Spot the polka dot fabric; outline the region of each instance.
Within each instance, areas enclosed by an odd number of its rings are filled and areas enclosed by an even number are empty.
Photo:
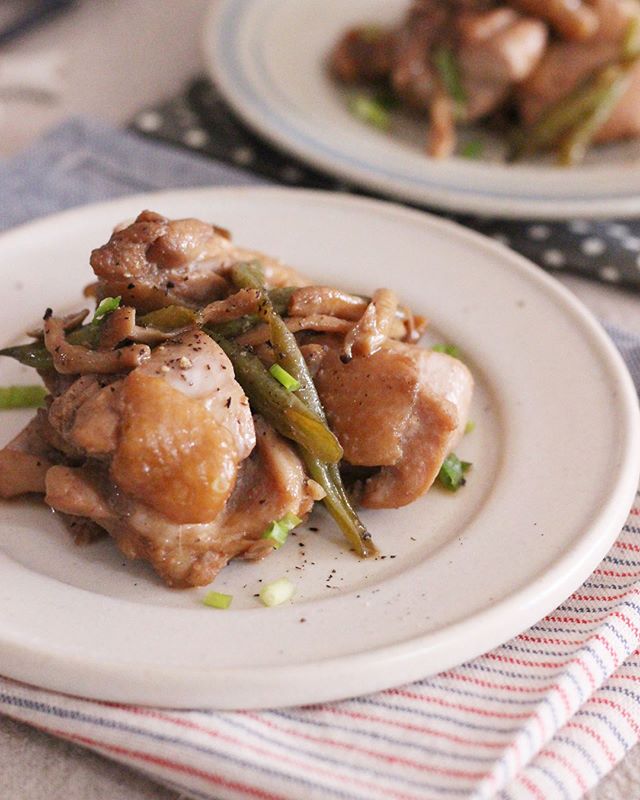
[[[141,111],[132,122],[132,129],[146,136],[193,150],[286,185],[363,193],[307,166],[273,147],[253,134],[234,114],[210,82],[202,78],[193,82],[185,94],[159,107]],[[519,252],[550,272],[567,271],[607,283],[640,290],[640,220],[618,222],[575,219],[568,222],[542,222],[502,220],[472,216],[446,216],[487,235]]]

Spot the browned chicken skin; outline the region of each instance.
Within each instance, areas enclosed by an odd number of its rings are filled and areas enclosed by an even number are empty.
[[[455,446],[466,425],[473,384],[470,372],[462,362],[445,354],[397,342],[391,342],[371,356],[356,358],[345,364],[337,348],[328,349],[314,379],[331,426],[343,446],[345,461],[354,466],[382,468],[365,482],[361,504],[371,508],[391,508],[406,505],[421,496],[433,483],[445,457]]]
[[[246,397],[234,379],[232,365],[214,341],[201,332],[192,332],[155,349],[147,364],[104,386],[90,376],[82,377],[52,403],[52,424],[75,456],[89,458],[82,466],[54,466],[46,476],[46,502],[53,508],[66,514],[89,518],[110,532],[126,555],[148,559],[169,585],[196,585],[209,582],[229,559],[248,552],[250,558],[265,555],[271,545],[259,539],[269,523],[290,511],[304,517],[313,504],[302,465],[290,446],[258,419],[258,447],[255,451],[256,430]]]
[[[170,220],[155,212],[143,211],[134,223],[114,232],[107,244],[93,251],[91,258],[91,265],[99,280],[98,297],[121,296],[124,304],[132,306],[141,311],[149,311],[173,304],[200,306],[226,296],[229,287],[222,273],[234,264],[259,258],[264,267],[269,284],[273,286],[304,285],[305,281],[298,275],[278,262],[253,251],[237,248],[231,242],[226,231],[195,219]]]

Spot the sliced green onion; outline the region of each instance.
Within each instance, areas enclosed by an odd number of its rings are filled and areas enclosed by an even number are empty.
[[[278,521],[272,521],[260,538],[272,540],[274,549],[279,549],[285,542],[290,531],[300,524],[302,520],[290,511],[283,518]]]
[[[461,359],[461,354],[459,349],[454,345],[442,343],[433,346],[432,350],[437,352],[441,352],[451,356],[459,360]]]
[[[270,607],[279,605],[291,599],[295,590],[293,583],[288,578],[284,577],[263,586],[259,594],[259,598],[265,606]]]
[[[0,409],[36,408],[42,406],[44,399],[48,394],[46,390],[43,386],[35,385],[17,386],[0,387]]]
[[[474,431],[476,427],[476,423],[472,420],[468,420],[466,424],[464,432],[465,434],[469,434],[473,432]]]
[[[108,314],[113,312],[120,306],[121,298],[120,296],[116,297],[108,297],[103,299],[99,304],[95,311],[94,316],[92,321],[95,322],[101,319]]]
[[[300,388],[300,382],[297,380],[278,364],[273,364],[269,370],[270,374],[286,389],[291,392],[296,391]]]
[[[203,603],[208,606],[219,609],[228,609],[232,602],[233,596],[231,595],[221,593],[214,591],[210,591],[203,597]]]
[[[480,140],[470,140],[461,147],[460,154],[462,157],[470,159],[478,159],[483,156],[485,147],[483,142]]]
[[[391,124],[391,118],[388,109],[379,101],[364,94],[357,94],[350,97],[348,105],[352,114],[364,122],[372,126],[385,131],[389,129]]]
[[[287,512],[287,513],[279,522],[280,525],[290,531],[302,523],[302,519],[298,517],[298,516],[291,512]]]
[[[448,490],[454,492],[463,486],[466,482],[465,475],[473,465],[469,462],[461,461],[454,453],[450,453],[444,461],[438,475],[437,479],[442,486]]]
[[[462,82],[459,66],[455,56],[452,50],[444,45],[435,50],[433,57],[433,61],[439,74],[441,80],[448,95],[453,99],[456,104],[458,112],[463,112],[467,102],[467,97]]]

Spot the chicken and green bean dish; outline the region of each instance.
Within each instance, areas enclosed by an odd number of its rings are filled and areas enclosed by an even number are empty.
[[[592,145],[640,137],[640,4],[635,0],[412,0],[404,18],[393,28],[365,25],[348,30],[335,45],[329,60],[330,73],[338,82],[352,87],[348,104],[358,118],[382,129],[392,128],[394,106],[429,120],[424,147],[430,156],[442,159],[456,154],[468,157],[482,156],[483,138],[468,139],[459,145],[459,131],[476,123],[507,141],[511,161],[551,152],[563,166],[581,162]]]
[[[463,484],[469,466],[452,452],[470,424],[467,420],[474,378],[453,347],[419,345],[426,323],[387,288],[377,288],[367,297],[315,283],[271,257],[236,246],[225,229],[193,219],[172,220],[145,210],[130,224],[115,229],[108,242],[90,254],[96,281],[84,291],[95,300],[96,310],[62,315],[58,309],[46,309],[42,323],[29,332],[30,341],[0,351],[37,371],[45,387],[6,387],[0,390],[0,401],[6,408],[40,404],[26,428],[0,451],[0,498],[36,493],[67,523],[79,543],[109,534],[124,555],[148,561],[169,587],[206,586],[232,558],[259,560],[284,544],[288,534],[308,517],[315,503],[322,503],[358,558],[376,557],[375,535],[362,524],[358,509],[400,508],[418,499],[436,482],[453,491]]]

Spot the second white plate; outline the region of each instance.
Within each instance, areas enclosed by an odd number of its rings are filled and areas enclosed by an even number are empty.
[[[212,77],[236,111],[254,128],[278,146],[321,169],[373,191],[415,203],[457,211],[520,218],[546,218],[634,216],[640,213],[640,140],[594,149],[586,165],[567,170],[542,162],[511,166],[495,158],[479,161],[455,157],[439,163],[424,156],[425,125],[405,125],[392,136],[366,126],[349,113],[345,96],[330,80],[326,70],[327,53],[346,28],[358,24],[396,24],[408,6],[405,0],[216,0],[205,31],[204,52]]]
[[[363,563],[347,552],[334,526],[320,514],[263,563],[231,563],[213,584],[217,590],[234,595],[232,609],[219,611],[202,606],[203,590],[169,591],[144,563],[126,561],[109,538],[86,548],[74,547],[66,530],[40,502],[0,502],[0,674],[56,690],[104,700],[166,706],[248,708],[310,703],[370,692],[442,670],[489,649],[535,622],[571,593],[602,558],[622,526],[637,486],[640,452],[637,401],[633,385],[616,350],[593,318],[554,280],[496,243],[424,214],[373,201],[326,194],[272,189],[205,189],[136,197],[78,209],[25,226],[0,236],[0,266],[3,290],[0,345],[8,343],[39,319],[47,305],[59,311],[86,305],[80,290],[91,278],[89,251],[107,239],[113,225],[148,207],[174,217],[197,216],[231,229],[238,242],[278,256],[319,282],[367,293],[387,285],[431,321],[432,338],[458,344],[478,381],[471,415],[478,427],[459,444],[459,456],[475,463],[466,487],[454,496],[435,488],[419,501],[403,509],[365,513],[365,519],[385,557]],[[297,587],[293,603],[268,610],[255,597],[262,584],[287,574]],[[2,445],[30,418],[28,412],[1,412]],[[34,381],[32,372],[1,359],[0,384]]]

